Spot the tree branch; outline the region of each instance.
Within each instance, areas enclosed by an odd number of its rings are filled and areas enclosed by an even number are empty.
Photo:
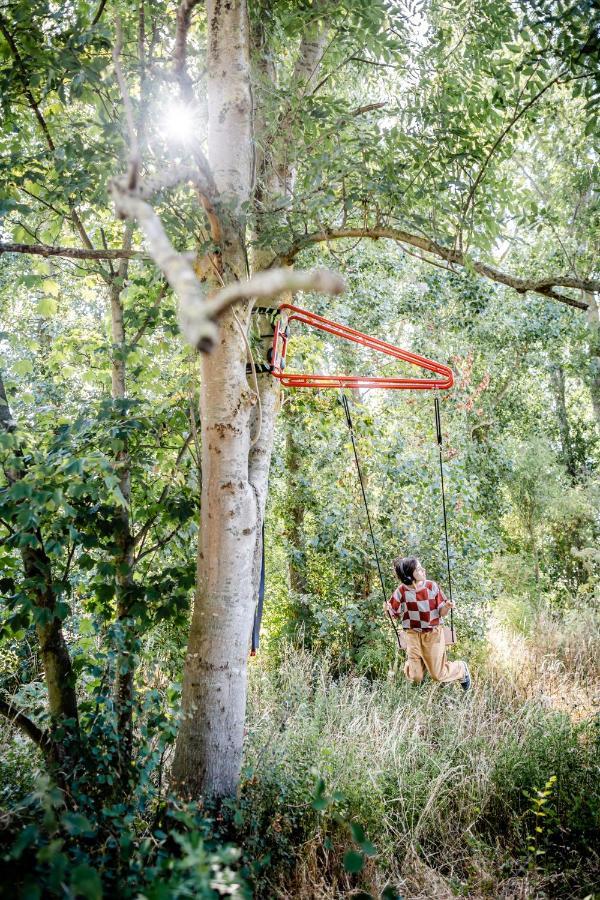
[[[110,191],[114,199],[117,213],[120,217],[136,219],[145,236],[152,257],[179,299],[179,323],[184,336],[194,347],[204,352],[210,351],[217,339],[218,331],[216,324],[209,318],[205,309],[205,292],[197,277],[191,260],[188,255],[179,252],[173,247],[158,215],[150,204],[137,193],[128,190],[120,179],[112,179],[110,183]]]
[[[113,48],[113,62],[117,81],[122,97],[129,140],[129,164],[128,187],[131,191],[136,187],[140,164],[140,152],[132,102],[120,62],[120,56],[123,45],[123,37],[120,19],[117,15],[115,22],[116,32],[116,42]]]
[[[156,299],[146,319],[132,338],[128,342],[129,347],[135,347],[139,342],[145,333],[153,318],[158,312],[161,303],[167,292],[167,285],[163,283],[160,289]]]
[[[0,14],[0,32],[4,37],[15,60],[23,85],[25,96],[39,124],[51,152],[56,149],[45,120],[34,97],[29,85],[29,78],[28,73],[20,53],[12,36],[8,29],[6,21]]]
[[[209,352],[217,341],[218,330],[215,320],[228,307],[240,300],[250,300],[256,297],[271,297],[288,290],[315,290],[336,294],[344,289],[343,280],[327,271],[293,272],[285,269],[262,272],[248,280],[231,284],[209,298],[194,269],[193,263],[188,254],[178,252],[171,243],[160,218],[146,198],[163,186],[171,186],[186,178],[198,178],[198,174],[192,173],[187,169],[175,169],[162,181],[140,181],[135,191],[128,188],[128,178],[112,178],[108,187],[114,199],[117,214],[122,218],[136,219],[146,238],[152,257],[179,299],[179,323],[183,334],[191,345],[202,352]]]
[[[564,72],[560,72],[542,87],[521,109],[512,116],[510,120],[501,132],[488,152],[470,189],[466,199],[462,216],[464,222],[470,207],[474,199],[475,194],[486,172],[488,166],[493,156],[505,138],[513,127],[523,116],[543,95],[549,89],[564,75]]]
[[[173,51],[174,72],[181,90],[182,96],[189,100],[192,93],[192,87],[190,78],[187,72],[186,64],[187,60],[187,37],[191,22],[191,17],[193,9],[198,5],[199,0],[182,0],[177,11],[177,23],[174,52]]]
[[[150,547],[140,553],[135,559],[133,564],[135,568],[142,559],[151,554],[166,546],[171,540],[181,529],[184,523],[179,522],[172,531],[168,533],[165,537],[159,540]]]
[[[55,246],[40,244],[25,244],[6,242],[0,242],[0,256],[4,253],[16,253],[42,256],[47,257],[60,257],[72,259],[107,260],[132,259],[149,259],[142,251],[106,248],[102,250],[91,248],[78,248]]]
[[[378,110],[384,108],[388,105],[386,102],[376,102],[358,107],[354,109],[349,111],[348,115],[354,117],[364,114],[371,111]]]
[[[206,301],[208,315],[215,317],[232,304],[242,300],[251,300],[257,298],[270,299],[287,292],[304,291],[315,291],[336,295],[345,291],[345,281],[338,275],[328,270],[296,271],[285,268],[277,268],[260,272],[245,281],[232,283],[224,287]]]
[[[7,718],[12,725],[19,728],[34,743],[46,754],[51,747],[51,741],[48,733],[39,728],[36,724],[10,702],[0,696],[0,714]]]
[[[107,0],[100,0],[100,2],[96,13],[91,23],[93,28],[97,24],[102,16]]]
[[[178,452],[173,470],[156,503],[156,507],[160,510],[169,492],[178,467],[194,436],[192,432],[190,432]],[[140,553],[151,527],[157,520],[159,514],[158,512],[148,518],[148,519],[133,539],[134,546],[140,545]]]
[[[600,281],[559,275],[538,279],[527,279],[504,272],[488,264],[474,260],[461,251],[445,247],[430,239],[387,226],[373,226],[375,227],[335,229],[308,234],[298,238],[287,251],[272,261],[271,265],[290,265],[301,250],[314,244],[338,239],[363,237],[372,239],[387,238],[402,244],[416,247],[451,264],[472,270],[492,281],[509,286],[521,294],[533,292],[581,310],[587,310],[588,304],[555,290],[556,287],[565,287],[579,290],[596,292],[600,291]]]
[[[193,9],[198,5],[199,0],[181,0],[177,13],[177,24],[173,57],[173,67],[175,76],[179,84],[182,97],[190,106],[194,106],[194,99],[191,79],[187,71],[187,36],[189,31]],[[216,199],[218,194],[212,173],[207,159],[197,141],[193,149],[194,158],[206,182],[206,189],[198,188],[199,198],[208,218],[212,239],[215,244],[220,244],[222,237],[222,227],[215,207]]]

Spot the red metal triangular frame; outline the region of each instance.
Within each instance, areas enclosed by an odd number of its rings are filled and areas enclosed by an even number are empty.
[[[279,308],[279,315],[275,329],[271,355],[272,375],[288,387],[331,388],[378,388],[398,390],[446,390],[452,387],[454,380],[453,371],[447,366],[365,334],[351,328],[290,304],[282,304]],[[293,319],[346,340],[362,345],[440,376],[436,378],[416,378],[296,373],[284,373],[285,361],[289,330],[288,325]]]

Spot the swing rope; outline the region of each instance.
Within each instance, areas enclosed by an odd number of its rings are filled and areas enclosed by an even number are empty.
[[[399,650],[402,650],[399,631],[387,606],[388,599],[376,541],[371,518],[364,482],[357,449],[352,419],[347,396],[341,391],[341,403],[343,407],[351,439],[357,471],[358,475],[372,543],[379,576],[383,600],[389,620],[394,630]]]
[[[447,569],[448,579],[448,592],[450,601],[453,602],[449,542],[445,493],[443,463],[443,440],[439,398],[436,394],[434,398],[435,417],[436,433],[438,446],[441,484],[441,492],[443,515]],[[452,640],[454,642],[454,633],[453,610],[451,607],[450,614],[450,624]]]
[[[382,594],[388,617],[395,633],[399,649],[401,650],[400,634],[392,616],[387,608],[387,594],[368,503],[355,437],[354,428],[347,396],[340,391],[341,401],[350,434],[357,471],[378,572]],[[443,519],[444,528],[449,600],[453,602],[450,554],[443,462],[443,439],[439,398],[436,394],[434,398],[435,422],[439,457]],[[454,630],[453,611],[451,607],[450,614],[450,626],[453,644],[455,640]]]

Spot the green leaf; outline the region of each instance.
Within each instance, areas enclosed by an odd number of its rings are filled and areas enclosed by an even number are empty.
[[[344,854],[343,861],[344,869],[350,873],[358,873],[363,870],[364,861],[362,855],[351,849]]]
[[[53,279],[47,279],[42,282],[42,287],[43,291],[53,297],[59,296],[60,292],[60,287],[57,281]]]
[[[22,829],[11,849],[10,855],[12,859],[19,859],[24,851],[36,842],[39,836],[39,829],[34,825],[29,825]]]
[[[99,875],[96,870],[85,864],[81,864],[74,869],[71,876],[71,889],[76,897],[82,897],[86,900],[102,900],[103,894],[102,883]]]
[[[87,817],[79,813],[67,812],[62,817],[61,821],[66,831],[72,836],[94,836],[95,830]]]
[[[55,607],[55,614],[58,619],[63,620],[70,614],[71,610],[69,604],[64,601],[59,601]]]
[[[49,317],[54,316],[57,312],[58,306],[57,301],[50,297],[40,299],[36,307],[37,314],[43,317]]]
[[[353,822],[349,824],[353,838],[356,843],[361,844],[365,839],[365,832],[363,827],[359,823]]]
[[[16,362],[13,366],[13,370],[17,375],[24,376],[33,372],[33,363],[28,359],[23,359]]]

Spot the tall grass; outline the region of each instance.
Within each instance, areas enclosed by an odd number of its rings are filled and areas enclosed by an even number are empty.
[[[551,691],[573,681],[590,689],[590,669],[597,664],[597,639],[585,633],[536,641],[545,626],[540,619],[529,642],[496,631],[477,669],[473,693],[464,696],[459,688],[429,684],[415,689],[398,678],[372,683],[357,676],[333,677],[326,661],[290,649],[275,672],[260,661],[251,671],[245,781],[238,816],[248,857],[254,861],[253,877],[258,897],[348,897],[361,888],[378,897],[387,885],[408,897],[584,897],[591,889],[598,862],[594,842],[600,808],[598,776],[598,730],[590,719],[570,715]],[[345,851],[362,852],[350,826],[360,824],[377,850],[357,875],[347,871],[342,862]],[[534,799],[552,776],[557,776],[545,804],[548,815],[535,819]]]

